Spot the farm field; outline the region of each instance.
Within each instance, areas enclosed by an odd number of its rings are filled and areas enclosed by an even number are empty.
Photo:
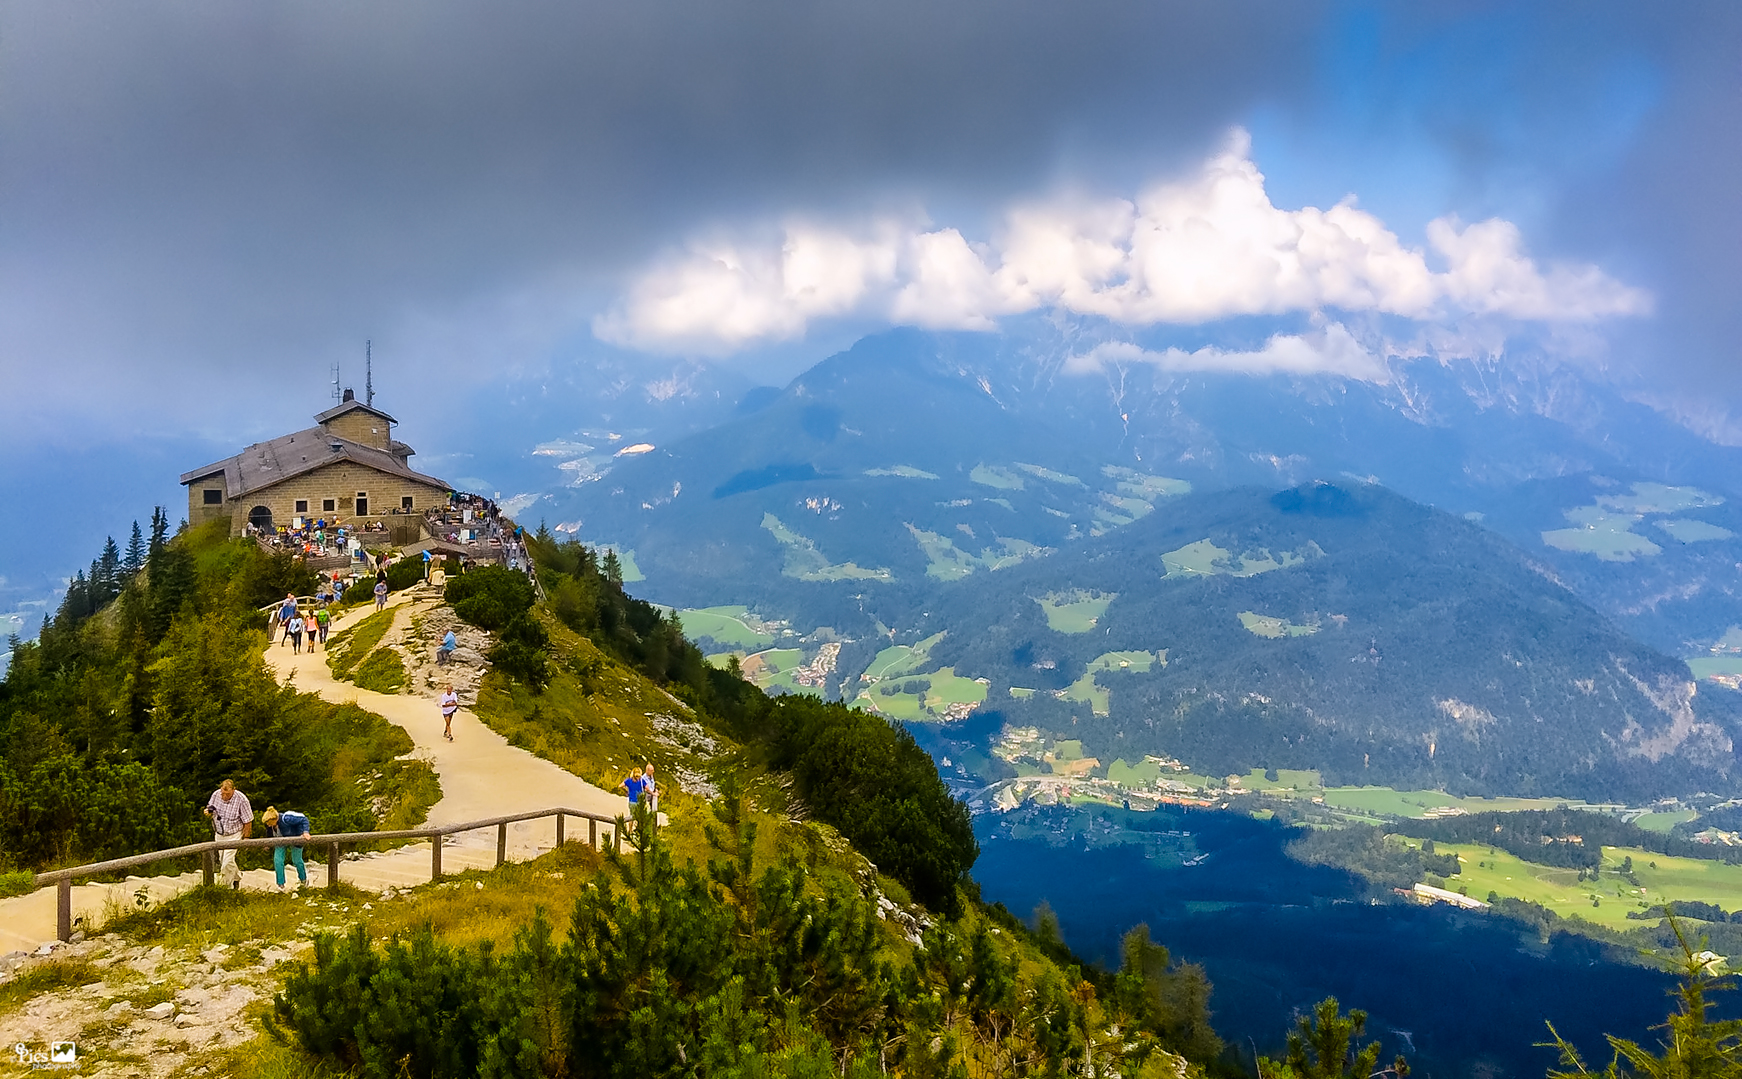
[[[758,628],[761,624],[744,606],[720,606],[701,609],[682,610],[675,612],[687,637],[708,637],[721,644],[734,649],[755,649],[774,644],[774,635]]]
[[[782,575],[806,581],[873,580],[893,580],[893,574],[886,568],[866,569],[852,562],[834,564],[806,537],[791,530],[771,513],[765,513],[762,525],[784,549],[784,559]]]
[[[1655,526],[1683,544],[1732,538],[1735,534],[1729,530],[1703,521],[1681,518],[1675,518],[1655,522]]]
[[[919,721],[960,718],[986,699],[988,685],[981,681],[957,675],[952,667],[927,674],[891,674],[887,680],[860,692],[859,700],[881,713],[902,721]]]
[[[1050,593],[1035,600],[1043,610],[1049,627],[1056,632],[1067,634],[1077,634],[1091,631],[1118,593],[1072,591]]]
[[[861,676],[862,680],[874,682],[885,677],[896,677],[916,669],[927,661],[930,649],[945,636],[940,632],[913,645],[894,645],[880,650],[868,668]]]
[[[1017,564],[1027,558],[1049,553],[1050,549],[1019,539],[1002,539],[994,546],[986,547],[977,555],[957,547],[952,538],[908,524],[909,532],[928,559],[927,576],[940,581],[953,581],[966,577],[982,567],[995,571]]]
[[[1742,656],[1712,656],[1691,658],[1686,661],[1695,679],[1708,679],[1717,676],[1742,676]]]
[[[1109,465],[1102,467],[1103,475],[1115,481],[1118,489],[1123,493],[1148,501],[1182,495],[1190,492],[1193,485],[1188,481],[1142,473],[1126,467]]]
[[[758,686],[765,689],[778,688],[793,692],[801,689],[793,679],[793,672],[805,662],[803,652],[798,649],[770,649],[744,657],[741,664],[744,675]]]
[[[1090,662],[1084,674],[1065,689],[1057,692],[1059,699],[1089,703],[1093,712],[1098,715],[1108,715],[1110,708],[1110,690],[1098,683],[1096,675],[1104,671],[1122,671],[1140,673],[1152,670],[1157,664],[1166,665],[1166,651],[1158,653],[1142,652],[1117,652],[1105,653]]]
[[[1682,811],[1646,813],[1633,819],[1632,823],[1645,830],[1662,833],[1668,833],[1678,824],[1694,819],[1698,814],[1691,810],[1680,810]]]
[[[1461,863],[1459,875],[1447,878],[1449,888],[1466,890],[1471,897],[1485,899],[1489,892],[1539,903],[1565,917],[1575,916],[1616,929],[1634,928],[1646,923],[1626,918],[1627,912],[1675,900],[1700,900],[1731,910],[1742,907],[1742,866],[1662,855],[1638,849],[1604,847],[1602,872],[1597,880],[1578,881],[1578,871],[1530,864],[1504,851],[1473,844],[1438,844],[1439,853],[1457,852]],[[1619,876],[1619,867],[1628,856],[1642,887],[1637,888]]]
[[[1541,798],[1465,798],[1429,790],[1400,791],[1385,787],[1330,787],[1321,791],[1327,806],[1365,812],[1381,816],[1421,818],[1431,809],[1461,808],[1469,812],[1502,812],[1549,809],[1564,805],[1574,808],[1585,808],[1589,804],[1575,799]]]
[[[969,477],[972,482],[999,489],[1022,490],[1025,486],[1022,476],[1009,469],[979,464],[972,469]]]
[[[1316,625],[1297,625],[1280,618],[1262,615],[1249,611],[1242,611],[1238,616],[1244,628],[1256,636],[1273,639],[1279,639],[1287,637],[1308,636],[1317,633],[1320,628]]]
[[[1322,552],[1311,542],[1300,551],[1284,551],[1277,555],[1268,550],[1250,551],[1245,555],[1237,556],[1207,538],[1163,554],[1164,577],[1177,577],[1228,575],[1238,577],[1249,577],[1300,564],[1310,557],[1322,556]]]
[[[1081,487],[1086,485],[1077,477],[1052,470],[1038,465],[1023,463],[1018,463],[1017,467],[1027,473],[1041,479],[1054,483]]]
[[[1575,527],[1545,531],[1541,535],[1545,544],[1561,550],[1593,554],[1602,561],[1625,562],[1660,554],[1661,546],[1630,530],[1641,518],[1635,514],[1608,510],[1601,506],[1581,506],[1564,512],[1564,516]]]
[[[904,465],[897,465],[886,468],[867,469],[864,474],[868,476],[879,477],[893,477],[934,480],[939,479],[938,475],[912,466]]]

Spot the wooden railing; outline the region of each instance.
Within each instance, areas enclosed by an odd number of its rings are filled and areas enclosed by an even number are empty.
[[[136,868],[167,860],[198,855],[202,857],[204,884],[214,883],[217,854],[223,850],[301,846],[327,850],[328,886],[339,883],[339,867],[345,847],[390,840],[432,839],[431,865],[432,881],[441,878],[442,838],[448,835],[490,827],[497,827],[497,866],[507,859],[508,824],[554,816],[556,845],[560,847],[565,842],[565,819],[571,816],[588,820],[588,845],[598,848],[600,823],[610,826],[610,840],[620,852],[625,819],[566,808],[556,808],[447,825],[402,830],[210,841],[36,874],[36,887],[57,886],[57,936],[64,942],[72,936],[71,888],[75,879]]]

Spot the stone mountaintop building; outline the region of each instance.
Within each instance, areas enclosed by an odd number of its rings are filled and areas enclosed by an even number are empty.
[[[357,399],[348,388],[339,404],[315,416],[318,426],[252,445],[236,455],[182,475],[179,481],[189,489],[188,523],[196,526],[216,518],[228,518],[232,535],[242,535],[246,524],[267,532],[301,518],[325,520],[355,528],[380,522],[391,527],[397,519],[447,505],[451,488],[445,481],[416,472],[407,464],[414,450],[391,436],[395,418]]]

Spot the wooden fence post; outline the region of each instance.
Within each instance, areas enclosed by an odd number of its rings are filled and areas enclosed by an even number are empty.
[[[564,842],[565,820],[565,815],[560,812],[556,814],[555,829],[555,847],[560,848]]]
[[[341,847],[335,843],[328,846],[328,887],[331,888],[339,883],[340,875],[339,865],[341,858]]]
[[[72,933],[71,889],[72,885],[72,877],[63,877],[57,883],[57,931],[58,939],[64,942],[70,940]]]
[[[441,859],[442,835],[438,834],[432,836],[432,882],[440,880],[442,874]]]
[[[508,824],[505,822],[498,825],[496,866],[500,867],[506,859],[507,837]]]
[[[210,850],[202,851],[203,884],[207,886],[213,885],[215,880],[214,852]]]
[[[588,818],[589,832],[589,846],[596,851],[598,848],[598,823],[596,819]]]

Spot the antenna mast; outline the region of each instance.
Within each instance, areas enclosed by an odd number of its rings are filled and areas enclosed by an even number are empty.
[[[339,363],[335,363],[330,367],[332,388],[331,396],[336,403],[342,401],[341,378],[341,371]]]
[[[366,344],[366,405],[372,408],[373,400],[372,373],[372,340],[368,340]]]

